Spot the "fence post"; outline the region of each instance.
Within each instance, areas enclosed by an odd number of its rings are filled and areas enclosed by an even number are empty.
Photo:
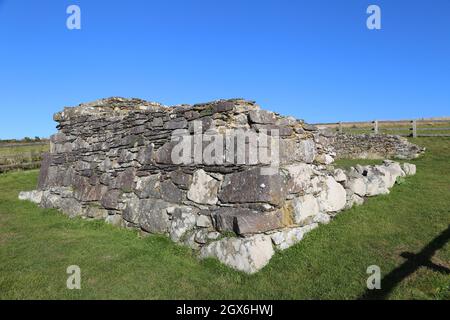
[[[417,138],[417,124],[416,120],[412,120],[411,122],[412,124],[412,136],[413,138]]]
[[[372,123],[374,123],[374,133],[377,134],[379,133],[378,122],[378,120],[376,120]]]
[[[339,122],[339,133],[342,133],[343,131],[342,126],[342,122]]]

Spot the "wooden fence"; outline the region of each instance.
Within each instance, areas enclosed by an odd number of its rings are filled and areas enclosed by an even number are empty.
[[[42,142],[20,143],[0,143],[0,173],[16,170],[23,170],[39,168],[42,157],[42,153],[48,151],[49,147],[49,141],[44,141]]]
[[[379,133],[392,134],[409,137],[450,137],[450,119],[448,120],[377,120],[369,122],[349,122],[327,123],[320,123],[315,126],[330,128],[342,133],[372,133],[377,134]]]

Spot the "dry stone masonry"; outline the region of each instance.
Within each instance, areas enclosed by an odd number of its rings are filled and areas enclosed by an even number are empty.
[[[333,145],[337,158],[349,158],[372,159],[384,159],[388,158],[407,159],[415,158],[425,151],[425,149],[411,143],[405,138],[397,135],[375,134],[348,134],[341,133],[337,134],[328,135],[329,144]]]
[[[266,265],[276,250],[283,250],[298,242],[309,232],[321,224],[327,223],[337,214],[343,210],[363,203],[365,198],[388,193],[399,177],[415,174],[415,165],[387,161],[377,166],[358,166],[349,170],[334,169],[331,164],[336,156],[335,137],[301,121],[261,109],[253,102],[240,99],[222,100],[201,104],[169,107],[137,99],[109,98],[65,109],[53,117],[58,123],[58,133],[51,137],[51,150],[43,159],[37,190],[20,193],[20,199],[32,201],[45,208],[57,208],[69,216],[103,220],[114,225],[138,229],[145,233],[166,234],[174,241],[198,250],[200,257],[214,257],[235,269],[250,273],[256,272]],[[257,144],[259,148],[256,153],[278,151],[276,162],[263,161],[251,148],[253,136],[249,133],[259,134]],[[237,131],[246,134],[243,144],[244,157],[232,152],[240,149],[239,135],[230,139],[229,132]],[[401,140],[401,148],[411,150],[407,157],[414,157],[420,149]],[[210,153],[215,160],[199,159],[195,148],[203,150],[200,156]],[[199,129],[203,140],[198,140]]]

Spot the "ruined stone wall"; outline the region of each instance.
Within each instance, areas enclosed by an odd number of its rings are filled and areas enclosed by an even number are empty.
[[[388,158],[407,159],[412,159],[417,157],[425,150],[411,143],[405,138],[396,135],[376,134],[348,134],[342,133],[329,136],[330,138],[329,145],[333,145],[337,158],[349,158],[372,159],[384,159]]]
[[[89,219],[102,219],[115,225],[138,229],[145,233],[167,234],[172,240],[198,250],[202,257],[215,257],[234,268],[247,272],[254,272],[263,267],[274,253],[274,248],[284,249],[301,240],[305,234],[322,223],[327,223],[341,210],[363,202],[365,197],[388,193],[398,177],[415,173],[415,168],[391,162],[375,167],[357,167],[345,172],[330,166],[336,154],[328,136],[299,120],[262,110],[253,102],[238,99],[214,101],[210,103],[169,107],[136,99],[110,98],[65,109],[53,117],[58,123],[58,133],[51,137],[51,152],[45,156],[40,173],[38,190],[20,194],[21,199],[28,199],[48,208],[57,208],[71,217],[79,216]],[[233,137],[229,144],[229,133],[237,131],[249,135],[244,141],[244,158],[238,158],[239,136]],[[251,132],[267,139],[258,140],[258,157],[254,157]],[[213,154],[214,162],[197,158],[199,145],[204,154]],[[276,150],[277,161],[262,161],[261,149],[272,156]],[[187,155],[179,150],[181,141],[186,141],[190,151]],[[210,143],[223,135],[223,145]],[[198,132],[204,140],[197,140]],[[184,160],[181,164],[175,154]],[[223,154],[218,153],[222,147]]]

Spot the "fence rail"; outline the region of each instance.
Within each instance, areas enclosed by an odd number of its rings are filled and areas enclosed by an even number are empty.
[[[320,123],[315,126],[330,128],[342,133],[373,133],[377,134],[379,133],[394,134],[402,136],[411,137],[450,137],[450,119],[446,120],[425,120],[420,119],[416,120],[377,120],[366,122],[348,122],[326,123]]]
[[[20,142],[22,143],[10,142],[0,142],[0,173],[3,173],[14,170],[24,170],[38,168],[42,159],[42,154],[49,150],[49,141],[42,141],[38,142],[32,142],[28,143]]]
[[[25,170],[36,169],[40,167],[41,163],[40,161],[36,161],[34,162],[21,164],[11,165],[0,165],[0,173],[3,173],[16,170]]]

